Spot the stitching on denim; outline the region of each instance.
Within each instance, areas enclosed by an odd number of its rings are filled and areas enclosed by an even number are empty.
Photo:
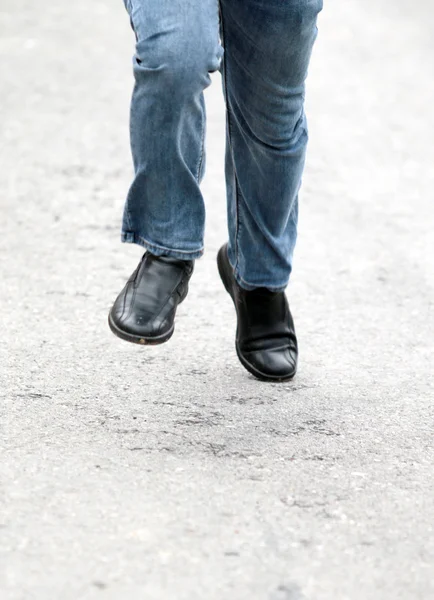
[[[124,2],[125,8],[129,16],[130,24],[132,30],[135,36],[136,40],[137,43],[138,41],[138,36],[133,16],[134,9],[132,0],[123,0]]]
[[[133,227],[132,222],[132,218],[129,206],[129,196],[128,194],[125,203],[125,212],[127,219],[128,227],[130,231]]]
[[[230,116],[231,114],[229,102],[227,79],[227,58],[226,45],[225,24],[223,16],[223,12],[221,2],[219,2],[220,10],[220,16],[222,27],[223,46],[225,50],[223,57],[224,67],[225,92],[228,129],[229,147],[232,159],[235,182],[235,193],[236,201],[235,200],[236,213],[235,250],[235,265],[234,270],[238,269],[239,254],[238,250],[239,246],[240,220],[239,199],[239,190],[234,158],[232,142],[232,129]]]
[[[196,178],[198,182],[199,182],[205,149],[205,133],[206,121],[205,108],[203,92],[202,91],[201,102],[202,125],[201,142],[201,149],[197,171]]]
[[[199,249],[190,251],[180,250],[172,248],[164,247],[149,241],[143,237],[134,233],[134,232],[131,232],[132,233],[133,233],[134,237],[140,240],[148,246],[156,248],[162,250],[184,254],[194,254],[205,251],[203,246]],[[125,234],[130,233],[130,232],[125,232],[124,231]]]
[[[288,283],[288,281],[286,285],[282,286],[267,285],[263,285],[257,286],[259,285],[250,283],[242,278],[238,271],[237,270],[236,276],[241,282],[248,286],[252,288],[264,287],[268,289],[270,289],[274,291],[283,291],[287,288]]]

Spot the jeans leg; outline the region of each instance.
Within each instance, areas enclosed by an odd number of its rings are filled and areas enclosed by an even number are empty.
[[[312,49],[317,34],[316,19],[322,7],[322,0],[220,0],[221,34],[225,52],[220,68],[227,109],[225,168],[228,206],[229,256],[238,283],[247,290],[262,287],[277,290],[285,290],[291,273],[293,253],[297,237],[298,196],[304,165],[308,135],[306,118],[304,112],[305,82]]]
[[[133,58],[134,88],[132,96],[130,116],[130,136],[135,176],[128,193],[124,209],[121,240],[141,245],[157,255],[163,254],[182,259],[197,259],[203,252],[205,209],[199,185],[204,175],[206,117],[203,91],[212,83],[209,73],[218,70],[223,50],[219,43],[219,25],[218,0],[124,0],[136,38],[136,51]]]

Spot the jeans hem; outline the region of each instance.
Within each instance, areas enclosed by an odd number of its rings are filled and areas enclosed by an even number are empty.
[[[236,273],[233,274],[237,282],[240,287],[247,291],[252,291],[259,288],[265,288],[272,292],[283,292],[287,289],[287,285],[283,286],[277,286],[266,284],[260,284],[262,285],[255,284],[251,284],[247,282]]]
[[[128,231],[121,231],[121,243],[134,243],[144,248],[156,256],[167,256],[181,260],[194,260],[200,258],[204,253],[204,249],[203,247],[197,250],[186,251],[184,250],[169,248],[150,242],[134,232]]]

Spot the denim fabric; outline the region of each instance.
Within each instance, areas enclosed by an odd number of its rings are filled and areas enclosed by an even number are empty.
[[[130,135],[135,174],[125,203],[121,241],[139,244],[155,254],[187,259],[199,258],[203,252],[205,209],[200,186],[205,170],[206,111],[203,92],[211,83],[210,73],[220,70],[226,106],[226,138],[225,171],[229,242],[229,258],[239,284],[246,289],[265,287],[274,290],[285,290],[289,280],[297,234],[298,198],[304,165],[308,133],[304,109],[305,81],[312,48],[317,34],[316,18],[322,7],[323,0],[150,0],[124,0],[136,38],[136,49],[133,59],[135,83],[131,102]]]

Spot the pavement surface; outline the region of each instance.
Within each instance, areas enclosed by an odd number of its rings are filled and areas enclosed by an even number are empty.
[[[120,244],[120,216],[132,172],[128,134],[134,40],[122,1],[1,0],[0,7],[0,222],[1,328],[0,597],[4,600],[365,600],[434,599],[433,379],[434,249],[433,245],[434,9],[429,1],[328,0],[319,20],[320,33],[310,69],[307,104],[311,140],[301,199],[300,232],[293,277],[288,292],[300,341],[300,369],[292,384],[268,384],[255,381],[239,364],[234,350],[235,314],[216,272],[215,253],[226,238],[224,170],[224,105],[219,72],[207,92],[207,171],[202,187],[207,204],[208,224],[205,256],[197,264],[188,299],[179,309],[176,334],[167,345],[149,349],[125,343],[111,334],[106,323],[109,308],[143,252],[138,246]]]

